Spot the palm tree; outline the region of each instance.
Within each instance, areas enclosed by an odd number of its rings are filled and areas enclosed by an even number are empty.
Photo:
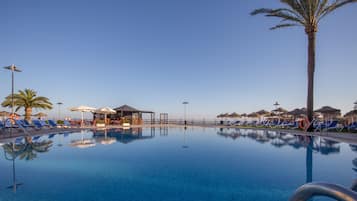
[[[27,120],[31,120],[32,108],[48,109],[52,109],[52,104],[49,100],[48,98],[41,96],[37,96],[37,92],[31,89],[25,89],[24,91],[20,90],[19,89],[19,93],[15,94],[14,95],[14,105],[16,108],[15,112],[16,111],[23,107],[25,111],[25,119]],[[7,96],[2,104],[3,107],[11,107],[12,105],[12,96],[10,95],[8,96]]]
[[[298,26],[303,26],[307,35],[308,39],[308,83],[307,106],[307,116],[310,122],[312,121],[313,117],[313,96],[314,82],[315,60],[315,46],[316,34],[318,30],[318,24],[323,18],[337,9],[347,4],[357,2],[357,0],[336,0],[332,1],[328,0],[280,0],[280,2],[287,6],[283,8],[273,9],[262,8],[254,10],[250,15],[264,14],[268,17],[276,17],[281,19],[281,22],[275,26],[270,29],[273,30],[280,28]],[[311,127],[308,131],[312,131]]]

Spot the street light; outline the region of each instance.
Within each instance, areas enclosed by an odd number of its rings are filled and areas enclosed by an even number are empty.
[[[182,103],[184,106],[184,124],[186,127],[187,123],[186,115],[187,111],[186,112],[187,108],[186,108],[189,103],[190,102],[185,101]]]
[[[12,74],[12,82],[11,99],[12,103],[11,110],[12,115],[11,119],[15,117],[14,116],[14,72],[23,72],[20,69],[13,64],[12,65],[4,67],[4,69],[10,70]],[[11,126],[11,127],[10,130],[10,135],[12,135],[12,128],[13,126]],[[13,125],[13,123],[12,119],[10,124]]]
[[[279,111],[277,111],[280,104],[279,104],[277,100],[274,104],[276,112],[278,113],[278,125],[280,122],[280,115]]]
[[[61,113],[60,106],[64,103],[60,102],[59,102],[57,103],[58,107],[58,120],[62,119],[61,118],[61,116],[60,111]]]

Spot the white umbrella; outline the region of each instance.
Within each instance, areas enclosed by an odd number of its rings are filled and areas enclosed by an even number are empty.
[[[107,114],[115,114],[116,112],[116,111],[108,107],[103,107],[101,108],[100,108],[94,111],[96,112],[94,113],[103,114],[105,115],[105,122],[106,124]]]
[[[71,111],[76,111],[81,112],[81,127],[83,124],[83,120],[84,118],[83,113],[86,112],[92,112],[96,110],[97,109],[92,107],[86,106],[81,105],[83,106],[73,107],[75,108],[70,108]]]

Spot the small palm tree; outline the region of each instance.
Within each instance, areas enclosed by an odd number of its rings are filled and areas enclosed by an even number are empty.
[[[19,89],[19,93],[15,94],[14,95],[14,106],[16,107],[15,111],[17,111],[21,108],[24,108],[25,112],[25,119],[27,120],[31,120],[32,108],[48,109],[52,109],[52,104],[47,97],[37,96],[37,92],[31,89],[25,89],[24,91],[20,90]],[[12,105],[12,96],[10,95],[6,97],[4,101],[1,105],[4,107],[11,107]]]
[[[305,28],[305,32],[308,38],[308,84],[307,107],[307,116],[310,122],[313,118],[313,96],[314,82],[315,60],[315,46],[316,34],[318,30],[318,24],[323,18],[337,9],[347,4],[353,3],[357,2],[357,0],[289,0],[280,0],[280,2],[287,6],[283,8],[273,9],[262,8],[254,10],[250,15],[264,14],[268,17],[276,17],[281,19],[281,22],[277,25],[270,29],[273,30],[280,28],[297,26],[301,26]]]

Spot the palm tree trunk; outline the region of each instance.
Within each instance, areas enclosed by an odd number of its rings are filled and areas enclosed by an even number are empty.
[[[314,101],[314,82],[315,62],[315,48],[316,32],[312,31],[308,33],[307,32],[308,38],[308,64],[307,68],[308,76],[308,85],[307,104],[307,117],[310,123],[313,119]],[[308,132],[312,132],[313,130],[312,124],[307,130]]]
[[[31,119],[32,112],[32,108],[30,107],[26,108],[25,109],[25,120],[30,121]]]

